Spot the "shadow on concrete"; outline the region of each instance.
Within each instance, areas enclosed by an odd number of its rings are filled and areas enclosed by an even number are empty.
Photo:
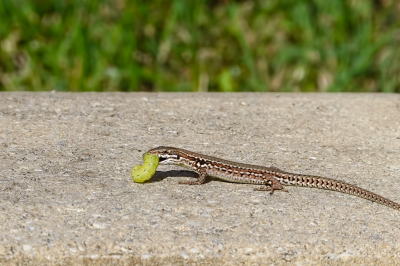
[[[153,175],[149,181],[150,182],[158,182],[168,177],[185,177],[198,178],[199,176],[196,172],[192,171],[184,170],[172,170],[163,172],[159,171],[155,171],[157,172]],[[207,177],[206,181],[203,183],[207,183],[214,179],[215,178]]]

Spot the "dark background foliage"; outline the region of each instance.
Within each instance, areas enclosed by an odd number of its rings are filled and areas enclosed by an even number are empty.
[[[329,91],[400,92],[400,3],[393,0],[370,1],[366,0],[266,0],[255,1],[157,0],[149,1],[109,0],[0,0],[0,90],[12,91],[16,90],[97,91]]]

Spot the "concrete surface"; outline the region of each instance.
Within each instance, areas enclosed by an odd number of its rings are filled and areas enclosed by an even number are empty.
[[[290,193],[275,192],[272,196],[268,193],[253,191],[254,185],[235,184],[214,180],[200,186],[177,185],[178,181],[194,177],[194,173],[175,167],[160,166],[151,183],[137,184],[131,180],[130,171],[133,165],[142,163],[142,153],[158,145],[171,145],[240,162],[275,166],[288,171],[332,177],[356,184],[400,203],[400,95],[386,94],[187,94],[101,93],[97,94],[57,93],[0,93],[0,264],[19,265],[217,265],[284,265],[337,265],[354,263],[379,265],[400,264],[400,212],[360,198],[336,192],[298,187],[288,187]]]

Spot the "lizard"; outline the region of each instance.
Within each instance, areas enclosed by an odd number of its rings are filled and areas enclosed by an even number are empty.
[[[271,196],[275,190],[287,191],[282,185],[290,185],[331,190],[357,196],[395,209],[400,210],[400,204],[360,187],[335,179],[318,176],[292,173],[281,170],[275,167],[267,167],[241,163],[231,161],[189,151],[185,149],[161,146],[150,150],[147,153],[158,156],[160,164],[165,165],[171,164],[187,168],[196,172],[199,176],[196,181],[182,181],[178,184],[199,185],[204,183],[207,176],[209,176],[229,182],[264,185],[253,190],[258,191],[270,191]]]

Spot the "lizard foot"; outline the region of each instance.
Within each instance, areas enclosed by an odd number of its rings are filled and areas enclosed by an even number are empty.
[[[198,181],[180,181],[178,184],[194,185],[200,185],[203,184]]]
[[[280,190],[284,192],[289,192],[289,191],[282,187],[283,188],[276,188],[265,186],[262,187],[254,188],[254,191],[271,191],[270,194],[271,195],[273,194],[275,190]]]

